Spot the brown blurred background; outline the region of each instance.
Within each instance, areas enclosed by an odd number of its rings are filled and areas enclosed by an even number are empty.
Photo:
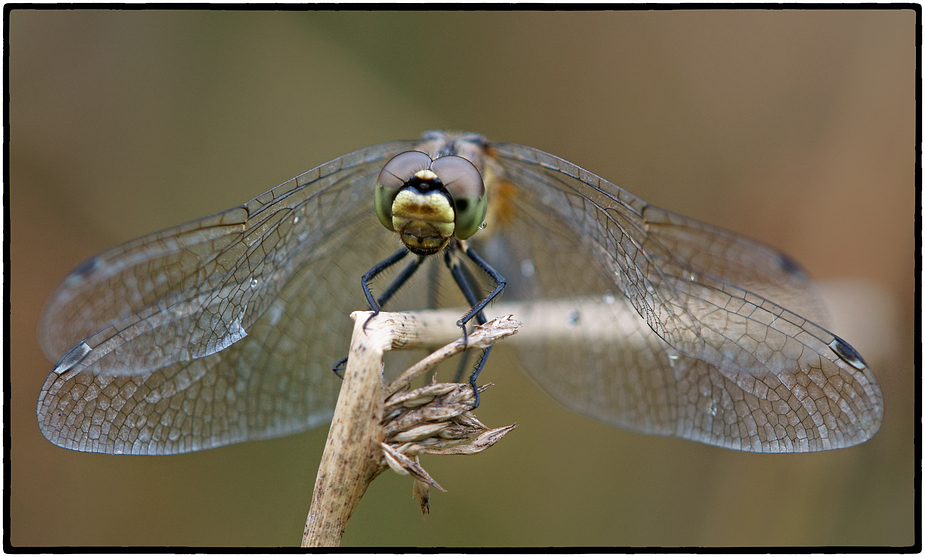
[[[67,272],[88,256],[125,240],[243,203],[282,181],[348,151],[385,140],[416,137],[427,128],[460,128],[550,151],[615,182],[649,202],[761,239],[791,254],[825,284],[836,305],[836,330],[863,354],[881,381],[885,403],[884,426],[873,440],[855,448],[809,455],[754,455],[626,432],[569,413],[536,388],[515,362],[493,361],[483,377],[499,385],[484,396],[479,416],[488,425],[521,424],[502,444],[477,457],[427,457],[423,465],[450,492],[433,494],[432,515],[423,521],[411,496],[411,480],[387,472],[372,485],[346,532],[343,545],[469,546],[648,545],[674,546],[809,545],[908,545],[914,541],[914,396],[919,388],[914,376],[915,13],[907,11],[654,11],[579,13],[360,13],[104,11],[13,11],[9,15],[11,313],[10,330],[10,539],[14,545],[295,545],[299,542],[326,430],[175,457],[123,457],[75,453],[53,446],[40,435],[34,415],[38,391],[52,365],[38,350],[35,326],[44,301]]]

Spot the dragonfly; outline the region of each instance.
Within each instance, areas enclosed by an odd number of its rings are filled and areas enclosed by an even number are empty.
[[[279,185],[243,205],[119,245],[83,262],[69,273],[48,301],[38,327],[41,348],[55,364],[38,395],[37,414],[40,430],[50,442],[71,450],[115,454],[176,454],[302,432],[330,420],[340,385],[330,366],[346,353],[352,327],[348,312],[378,303],[366,284],[371,269],[408,247],[404,226],[392,211],[399,193],[412,178],[438,178],[448,219],[430,218],[409,242],[430,242],[431,253],[473,251],[507,281],[495,304],[445,287],[447,273],[437,256],[418,255],[422,270],[396,282],[379,298],[395,308],[463,307],[468,316],[512,303],[524,328],[508,342],[524,368],[551,397],[574,412],[623,428],[652,435],[674,436],[725,448],[762,453],[810,452],[847,447],[869,440],[881,426],[884,403],[876,378],[856,349],[824,327],[826,313],[815,283],[798,263],[778,250],[729,231],[650,205],[614,184],[559,157],[523,145],[490,141],[476,133],[429,131],[419,139],[385,142],[336,158]],[[457,256],[465,285],[488,271]],[[553,325],[561,332],[552,336],[528,334]],[[451,187],[458,171],[465,174],[462,187]]]

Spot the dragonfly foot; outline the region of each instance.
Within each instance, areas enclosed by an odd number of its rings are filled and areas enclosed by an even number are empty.
[[[341,379],[343,379],[343,371],[345,370],[345,366],[348,359],[347,357],[340,359],[333,367],[332,370],[335,375]]]

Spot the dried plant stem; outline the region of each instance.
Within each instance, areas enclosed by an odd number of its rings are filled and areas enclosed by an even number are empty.
[[[382,354],[391,341],[383,332],[382,320],[374,320],[364,332],[365,318],[358,319],[354,312],[355,324],[351,344],[351,348],[342,386],[316,480],[312,501],[302,538],[302,547],[339,547],[344,528],[354,509],[378,470],[369,454],[376,449],[375,444],[379,442],[378,422],[382,412],[381,393],[382,389],[381,370]]]
[[[351,315],[355,322],[348,361],[343,382],[314,488],[312,501],[302,538],[302,547],[338,547],[346,524],[371,481],[387,467],[383,450],[384,432],[382,424],[385,387],[382,383],[382,359],[385,351],[394,348],[440,345],[459,336],[459,328],[455,324],[458,314],[451,312],[433,312],[381,313],[369,320],[370,312],[356,312]],[[507,323],[506,332],[493,334],[477,331],[470,335],[470,346],[483,346],[513,332]]]

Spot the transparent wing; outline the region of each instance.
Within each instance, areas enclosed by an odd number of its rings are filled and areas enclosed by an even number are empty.
[[[520,350],[527,369],[550,394],[571,409],[614,424],[645,432],[678,436],[732,448],[762,452],[814,451],[853,445],[875,434],[882,419],[882,398],[874,376],[858,354],[846,342],[783,306],[820,318],[824,315],[812,282],[792,260],[770,248],[728,232],[649,205],[616,186],[564,160],[531,148],[510,144],[488,144],[487,153],[498,166],[493,202],[502,207],[484,232],[481,249],[508,279],[505,300],[557,300],[570,320],[561,342]],[[529,311],[524,329],[531,325]]]
[[[305,430],[329,417],[338,386],[329,367],[346,353],[351,325],[347,313],[366,304],[357,285],[359,276],[397,246],[394,235],[378,225],[371,208],[372,188],[383,163],[415,142],[393,142],[364,149],[326,163],[281,185],[240,207],[118,246],[82,264],[67,277],[46,307],[39,330],[43,348],[52,358],[61,358],[43,387],[38,404],[39,427],[52,442],[71,449],[109,453],[172,454]]]
[[[646,204],[621,189],[563,160],[520,145],[490,144],[485,161],[496,176],[489,229],[475,237],[484,255],[508,277],[506,300],[544,301],[524,310],[527,326],[541,327],[550,318],[539,309],[558,305],[565,313],[567,334],[520,352],[530,372],[555,397],[574,410],[622,426],[651,433],[670,434],[733,448],[770,452],[819,450],[851,445],[874,435],[883,414],[880,392],[864,362],[847,343],[783,307],[789,307],[821,323],[822,309],[804,272],[785,256],[760,244]],[[78,266],[53,296],[42,319],[41,338],[46,353],[59,360],[40,393],[38,412],[42,433],[59,445],[84,451],[171,454],[300,431],[328,418],[338,386],[327,366],[346,353],[350,325],[345,313],[365,304],[358,288],[349,287],[374,263],[396,249],[396,237],[378,224],[369,206],[374,178],[388,158],[419,143],[396,142],[371,147],[331,161],[282,185],[240,207],[119,246]],[[427,275],[413,292],[433,291],[437,275]],[[439,151],[446,135],[425,135]],[[410,307],[423,305],[417,295]]]

